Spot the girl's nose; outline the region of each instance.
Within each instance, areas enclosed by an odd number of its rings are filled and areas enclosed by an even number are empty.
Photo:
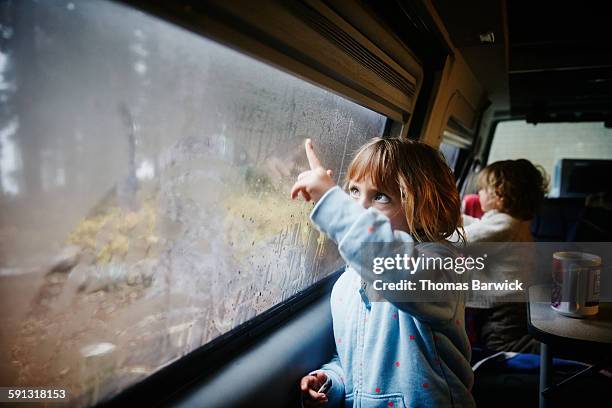
[[[366,209],[367,209],[371,206],[371,202],[364,194],[363,196],[359,198],[359,203]]]

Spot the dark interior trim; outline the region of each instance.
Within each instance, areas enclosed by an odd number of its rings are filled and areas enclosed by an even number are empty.
[[[428,69],[428,67],[424,67],[422,84],[415,106],[408,131],[408,138],[414,140],[419,140],[421,134],[424,129],[428,112],[428,108],[430,107],[430,100],[434,94],[434,76]]]
[[[166,405],[183,408],[200,407],[214,408],[239,407],[261,407],[274,408],[299,407],[299,381],[303,376],[330,361],[335,351],[329,296],[323,296],[259,341],[218,370],[177,394]]]

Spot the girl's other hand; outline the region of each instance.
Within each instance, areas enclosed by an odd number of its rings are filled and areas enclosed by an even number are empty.
[[[313,407],[320,407],[326,404],[328,400],[326,393],[319,393],[318,391],[323,384],[327,381],[327,377],[325,373],[318,371],[310,375],[304,376],[301,380],[300,385],[304,407],[308,408]]]
[[[336,185],[332,178],[332,171],[324,168],[315,154],[311,139],[306,139],[305,145],[306,153],[310,167],[310,170],[303,172],[298,175],[298,179],[291,189],[291,198],[294,199],[301,193],[306,201],[317,201],[330,189]]]

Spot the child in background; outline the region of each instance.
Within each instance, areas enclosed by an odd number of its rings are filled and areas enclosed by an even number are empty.
[[[310,140],[306,140],[306,151],[311,169],[300,174],[291,191],[291,197],[296,198],[300,194],[308,201],[317,202],[310,216],[313,223],[338,244],[339,252],[348,265],[332,289],[331,304],[336,352],[332,360],[321,368],[302,378],[300,385],[304,406],[329,406],[392,407],[417,406],[442,407],[471,407],[475,404],[470,392],[473,382],[473,373],[470,366],[470,348],[463,324],[464,310],[463,292],[455,292],[442,302],[370,302],[364,287],[373,283],[358,271],[368,269],[360,255],[363,242],[388,243],[430,242],[428,249],[447,256],[456,255],[446,240],[461,224],[460,201],[452,173],[439,153],[428,145],[408,140],[376,138],[365,144],[350,164],[346,178],[348,194],[338,187],[316,157]],[[444,270],[446,280],[456,281],[457,273]],[[429,271],[418,270],[419,278],[427,279]]]
[[[544,197],[547,187],[547,181],[544,171],[535,167],[532,163],[524,159],[499,161],[487,166],[479,173],[477,181],[480,205],[484,213],[480,220],[467,215],[463,215],[464,230],[468,242],[498,242],[507,241],[518,242],[533,241],[530,230],[530,224]]]
[[[463,216],[465,238],[468,244],[480,242],[495,242],[500,253],[505,253],[508,258],[515,252],[519,255],[503,264],[503,277],[510,280],[517,279],[523,282],[528,282],[530,273],[534,267],[534,261],[522,250],[513,251],[512,243],[533,241],[530,229],[531,223],[547,189],[547,179],[543,170],[537,168],[527,159],[500,161],[490,164],[479,173],[477,181],[479,198],[484,215],[479,219],[466,215]],[[477,340],[489,350],[537,353],[539,349],[538,343],[527,332],[525,303],[506,303],[501,299],[496,303],[468,302],[467,316],[468,324],[470,339]],[[490,271],[490,275],[495,275],[498,271]]]

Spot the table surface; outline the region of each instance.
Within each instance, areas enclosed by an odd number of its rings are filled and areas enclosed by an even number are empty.
[[[549,335],[570,339],[584,341],[601,344],[612,344],[612,303],[600,303],[598,315],[582,318],[575,318],[561,315],[551,307],[551,286],[545,285],[537,285],[529,288],[529,325],[536,329]]]

